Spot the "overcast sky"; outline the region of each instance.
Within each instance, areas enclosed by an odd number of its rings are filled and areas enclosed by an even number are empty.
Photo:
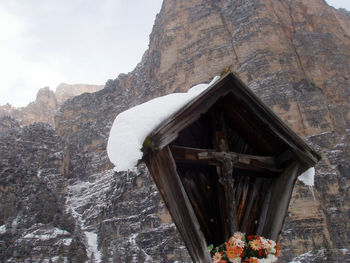
[[[149,38],[156,14],[160,11],[162,0],[37,0],[0,0],[0,106],[8,102],[14,106],[24,106],[35,99],[37,90],[48,85],[53,91],[61,82],[70,83],[104,84],[107,79],[114,79],[121,73],[126,73],[132,70],[141,59],[148,46]],[[327,0],[328,3],[338,8],[343,7],[350,10],[350,0]]]

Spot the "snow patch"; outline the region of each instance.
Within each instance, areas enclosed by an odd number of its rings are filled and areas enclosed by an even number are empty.
[[[0,228],[0,234],[2,234],[6,233],[6,225],[1,225]]]
[[[93,252],[94,255],[94,259],[95,257],[96,262],[100,262],[101,260],[101,254],[99,250],[98,251],[97,238],[97,234],[92,232],[84,231],[86,232],[84,232],[87,238],[88,245],[88,249],[90,253],[90,257]]]
[[[29,239],[33,239],[45,241],[48,240],[55,238],[58,236],[70,235],[70,233],[64,230],[58,229],[59,228],[54,228],[52,229],[51,229],[44,231],[40,229],[35,231],[32,233],[27,234],[22,238]]]
[[[142,158],[141,148],[144,141],[147,136],[151,132],[164,121],[205,90],[216,81],[220,77],[216,77],[208,84],[200,84],[193,87],[186,93],[175,93],[153,99],[147,102],[134,107],[119,114],[116,118],[111,129],[108,141],[107,149],[108,157],[115,166],[115,171],[125,171],[132,168],[136,165],[138,160]]]
[[[69,246],[71,244],[72,240],[72,238],[64,238],[60,240],[59,243],[60,244],[64,244],[62,245]]]
[[[94,262],[101,262],[102,257],[97,245],[97,234],[90,230],[94,227],[90,225],[98,216],[102,208],[106,202],[105,197],[107,192],[110,188],[111,181],[113,181],[114,172],[111,169],[104,172],[91,175],[87,179],[90,181],[84,181],[78,180],[73,184],[68,186],[66,194],[66,206],[67,212],[71,214],[76,219],[77,223],[82,230],[86,238],[88,255],[90,258],[93,252],[94,255]]]
[[[316,168],[312,167],[310,168],[303,173],[298,177],[298,180],[302,181],[306,186],[314,186],[314,181],[315,169]]]
[[[302,181],[304,184],[304,185],[308,186],[313,198],[313,200],[317,200],[316,199],[313,186],[315,186],[314,185],[315,168],[311,167],[303,173],[298,177],[298,180]]]

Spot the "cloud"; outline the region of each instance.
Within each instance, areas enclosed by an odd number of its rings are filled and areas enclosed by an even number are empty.
[[[0,0],[0,73],[1,77],[0,96],[0,105],[10,102],[13,106],[24,106],[35,98],[38,89],[48,85],[53,91],[60,82],[75,83],[103,84],[109,79],[114,79],[121,73],[131,71],[140,60],[148,45],[148,37],[151,32],[156,13],[160,10],[162,0],[145,1],[141,0],[128,1],[116,0],[73,0],[68,2],[59,0],[33,0],[29,1],[13,0]]]

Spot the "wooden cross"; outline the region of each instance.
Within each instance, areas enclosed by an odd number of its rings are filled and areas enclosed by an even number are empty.
[[[237,208],[235,197],[233,168],[237,168],[262,172],[274,172],[274,173],[283,171],[276,167],[276,162],[275,157],[250,155],[232,152],[225,152],[208,149],[202,149],[179,146],[172,146],[171,151],[175,162],[184,163],[215,165],[219,176],[218,180],[223,187],[224,191],[222,195],[220,206],[222,225],[224,225],[225,233],[225,237],[228,238],[233,235],[234,232],[238,230],[238,226],[236,214]]]

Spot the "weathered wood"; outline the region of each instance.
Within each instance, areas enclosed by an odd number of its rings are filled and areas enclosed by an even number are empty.
[[[211,262],[210,256],[206,249],[207,245],[199,224],[190,202],[179,177],[176,170],[176,166],[171,154],[169,147],[165,147],[162,151],[157,151],[149,152],[146,161],[147,165],[150,170],[153,177],[165,203],[175,223],[194,262]]]
[[[148,137],[145,159],[167,206],[194,262],[209,262],[210,260],[206,251],[206,242],[219,244],[225,241],[235,230],[246,231],[253,234],[259,234],[276,240],[284,221],[297,173],[315,164],[321,157],[312,149],[280,119],[243,83],[234,74],[229,73],[156,128]]]
[[[266,220],[268,210],[270,202],[272,191],[272,189],[271,182],[266,182],[265,180],[265,183],[268,183],[267,191],[265,193],[264,198],[260,211],[260,215],[258,221],[258,225],[256,229],[256,234],[259,235],[263,235],[263,230]],[[270,180],[272,180],[271,178]]]
[[[291,149],[293,149],[294,153],[299,156],[301,162],[305,163],[309,166],[315,165],[321,158],[312,148],[308,146],[302,138],[301,138],[287,125],[268,107],[248,88],[245,88],[246,86],[242,81],[235,77],[232,78],[234,83],[238,88],[236,93],[235,91],[235,96],[244,102],[247,108],[249,108],[255,116],[259,117],[264,124],[265,127],[270,129],[279,139],[284,141]]]
[[[198,207],[201,211],[201,215],[197,215],[197,210],[194,208],[203,233],[206,239],[208,244],[213,244],[218,245],[226,241],[224,238],[224,234],[221,222],[221,216],[219,207],[222,202],[218,195],[219,193],[223,192],[223,186],[218,182],[216,166],[199,165],[183,164],[177,163],[177,171],[183,184],[185,190],[190,200],[192,205]],[[205,223],[201,220],[207,221]]]
[[[214,150],[208,149],[201,149],[179,146],[172,146],[171,148],[175,162],[193,163],[215,165],[222,164],[225,160],[230,159],[232,163],[233,167],[243,169],[253,170],[257,171],[261,171],[282,172],[282,170],[277,168],[274,163],[276,158],[268,156],[259,156],[230,152],[218,152]]]
[[[254,209],[254,207],[257,203],[257,199],[259,195],[260,185],[261,187],[261,181],[256,179],[257,178],[252,178],[249,185],[249,190],[247,200],[247,204],[245,205],[242,220],[241,219],[240,231],[250,234],[249,232],[252,228],[251,225],[255,223],[254,222],[256,218],[256,209]]]
[[[254,152],[258,152],[265,155],[273,155],[277,154],[285,148],[285,144],[282,142],[276,139],[275,135],[264,126],[260,119],[255,116],[252,112],[246,109],[246,105],[240,100],[237,99],[235,95],[232,93],[227,96],[221,99],[220,103],[222,104],[225,110],[228,122],[230,126],[235,128],[235,130],[244,141],[246,146],[248,143],[250,147],[254,149]]]
[[[219,98],[224,96],[230,92],[230,88],[227,84],[228,79],[221,78],[211,89],[208,89],[195,99],[188,104],[182,109],[170,118],[164,123],[163,123],[156,129],[150,135],[153,147],[157,149],[161,149],[172,142],[176,139],[180,131],[187,127],[199,118],[201,114],[204,114]]]
[[[237,231],[238,227],[236,213],[236,204],[233,191],[234,181],[232,174],[233,167],[231,161],[228,157],[227,159],[222,161],[218,168],[218,173],[219,181],[223,187],[224,191],[223,192],[223,197],[220,201],[225,205],[220,209],[224,219],[225,231],[226,234],[224,238],[228,238],[233,235],[235,231]]]
[[[238,203],[237,214],[239,225],[240,226],[242,225],[243,215],[246,204],[248,192],[249,190],[249,183],[251,179],[250,177],[245,177],[244,179],[244,183],[243,183],[241,192],[240,197],[241,198],[237,199]]]
[[[220,212],[223,220],[222,225],[224,226],[225,236],[224,236],[226,240],[236,232],[238,228],[236,213],[236,204],[233,190],[234,186],[233,171],[233,164],[229,156],[223,156],[217,159],[218,161],[217,166],[218,164],[217,170],[219,182],[223,187],[223,191],[219,200],[220,204]],[[215,150],[219,152],[229,152],[229,143],[228,143],[226,126],[224,118],[224,112],[219,109],[211,112],[213,128],[215,135],[213,142]],[[201,158],[201,154],[198,154],[198,157]]]
[[[199,199],[195,196],[198,196],[198,190],[194,182],[188,178],[186,177],[184,180],[184,187],[186,188],[190,188],[185,192],[187,193],[192,206],[197,216],[199,221],[200,221],[204,231],[210,235],[212,236],[213,234],[208,225],[208,222],[206,221],[206,217],[203,210],[202,211],[203,204],[202,204],[197,201]]]
[[[290,163],[294,160],[296,159],[296,157],[294,153],[289,149],[288,149],[279,156],[276,159],[276,166],[279,168],[285,167],[286,165]]]
[[[271,198],[268,209],[265,223],[262,235],[273,240],[277,240],[282,228],[288,210],[288,206],[291,198],[294,185],[297,178],[300,165],[298,162],[292,162],[287,168],[280,176],[276,178],[273,184]]]

